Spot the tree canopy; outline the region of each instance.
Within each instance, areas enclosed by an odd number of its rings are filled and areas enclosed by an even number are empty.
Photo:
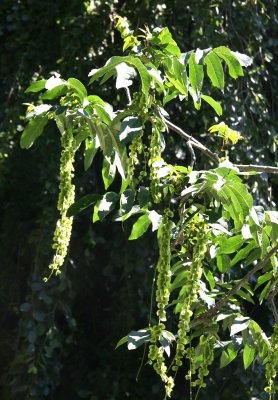
[[[6,89],[2,92],[1,159],[1,238],[3,326],[0,333],[3,345],[2,393],[5,398],[86,398],[90,399],[163,398],[164,394],[179,398],[185,394],[190,398],[274,399],[277,362],[277,313],[275,299],[277,292],[277,170],[275,104],[277,65],[273,60],[277,51],[274,2],[191,2],[135,3],[133,8],[126,2],[58,2],[51,10],[33,1],[12,3],[4,0],[1,13],[1,32],[5,39],[6,56],[0,67]],[[26,120],[21,102],[27,107]],[[38,45],[33,46],[34,34]]]

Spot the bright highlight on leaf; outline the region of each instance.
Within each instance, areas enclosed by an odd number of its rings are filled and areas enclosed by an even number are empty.
[[[228,141],[229,140],[234,144],[236,144],[238,141],[243,139],[243,137],[239,132],[234,130],[230,128],[223,122],[220,123],[212,126],[208,129],[210,133],[218,132],[218,136],[223,138],[223,142],[225,145]]]

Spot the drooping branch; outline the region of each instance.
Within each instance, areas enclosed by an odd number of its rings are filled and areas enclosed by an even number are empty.
[[[210,320],[215,316],[229,300],[233,296],[240,290],[244,283],[249,281],[249,280],[253,275],[264,267],[270,259],[278,250],[278,243],[274,248],[266,254],[264,258],[257,263],[236,285],[209,310],[197,318],[192,322],[192,326],[195,326],[201,323],[204,323]]]

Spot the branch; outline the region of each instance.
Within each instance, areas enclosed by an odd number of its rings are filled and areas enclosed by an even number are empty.
[[[204,313],[194,321],[193,320],[192,326],[205,322],[212,319],[229,300],[238,290],[240,290],[244,283],[249,281],[249,280],[253,275],[264,267],[270,259],[278,250],[278,243],[270,252],[265,255],[265,257],[256,264],[253,269],[250,270],[232,289],[208,311]]]
[[[244,165],[234,164],[234,166],[238,168],[241,172],[249,172],[254,171],[264,173],[262,172],[268,173],[272,173],[277,174],[278,172],[278,167],[267,166],[259,165]]]
[[[278,325],[278,314],[275,303],[274,299],[278,292],[278,286],[275,286],[266,297],[270,304],[270,307],[272,311],[274,318],[276,324]]]
[[[217,164],[219,164],[219,158],[217,154],[213,152],[192,136],[185,132],[185,131],[168,120],[162,115],[160,111],[158,111],[160,117],[163,121],[165,123],[166,127],[179,134],[183,138],[187,141],[188,146],[190,150],[190,145],[198,149],[208,156],[209,158]],[[258,165],[252,165],[232,164],[237,168],[238,168],[240,172],[251,172],[253,171],[263,173],[271,173],[278,174],[278,167]],[[194,161],[193,163],[195,163],[195,159]]]
[[[188,142],[190,142],[191,146],[196,148],[203,152],[205,154],[212,160],[216,163],[219,164],[219,159],[218,155],[210,150],[200,142],[196,139],[174,124],[168,120],[159,112],[160,117],[168,128],[176,132]]]

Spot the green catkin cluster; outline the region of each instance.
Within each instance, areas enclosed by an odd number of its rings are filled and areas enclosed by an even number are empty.
[[[49,266],[51,273],[55,273],[57,276],[61,271],[61,267],[67,254],[69,244],[71,235],[73,218],[67,216],[67,212],[70,206],[73,204],[75,196],[75,187],[72,182],[74,167],[75,141],[73,135],[72,129],[66,129],[61,134],[61,144],[62,148],[60,160],[60,176],[59,195],[57,208],[60,212],[60,217],[57,222],[53,240],[53,249],[55,249],[55,253],[52,262]]]
[[[193,349],[195,348],[189,347],[186,351],[186,356],[190,362],[190,368],[185,378],[190,381],[191,387],[196,387],[203,388],[207,386],[204,382],[204,378],[209,374],[209,367],[212,363],[214,359],[214,346],[216,341],[215,337],[211,335],[206,337],[202,335],[200,339],[200,348],[202,352],[202,356],[200,361],[200,355],[196,354],[198,349]],[[196,373],[198,375],[197,379],[193,382],[193,377]]]
[[[134,182],[134,178],[136,166],[140,164],[139,157],[143,152],[144,148],[143,141],[142,143],[143,133],[143,129],[132,141],[129,147],[128,169],[128,179],[131,186]]]
[[[153,366],[153,367],[156,372],[160,377],[162,381],[165,385],[165,398],[170,397],[174,386],[174,381],[173,377],[167,375],[167,367],[165,363],[164,352],[164,351],[163,347],[159,347],[155,344],[151,344],[148,358],[149,356],[149,363],[154,365]],[[155,338],[151,338],[151,343],[153,341],[152,340],[156,340]]]
[[[275,379],[277,374],[278,364],[278,325],[276,325],[275,324],[273,333],[270,340],[270,345],[268,357],[268,361],[266,365],[266,374],[265,372],[267,383],[267,387],[265,387],[265,391],[270,394],[269,395],[269,399],[271,400],[275,400],[275,395],[277,392],[278,387],[276,383],[275,384]]]
[[[152,127],[152,134],[150,137],[149,156],[150,178],[150,191],[152,196],[155,203],[159,203],[161,200],[161,194],[159,190],[159,185],[160,181],[158,175],[159,167],[155,165],[157,161],[161,160],[161,151],[162,153],[161,145],[160,132],[156,124],[155,120]]]
[[[158,344],[163,330],[166,326],[162,323],[166,321],[166,308],[169,301],[171,277],[170,265],[171,257],[171,250],[170,246],[172,222],[169,218],[173,215],[170,210],[166,210],[163,215],[159,240],[159,259],[157,265],[157,288],[156,292],[157,314],[160,323],[152,328],[151,335],[148,358],[149,364],[152,364],[154,369],[164,383],[165,387],[166,397],[170,397],[174,385],[174,381],[172,377],[167,375],[167,367],[165,363],[164,352],[163,347],[158,347],[157,342]]]
[[[168,219],[171,214],[171,210],[166,210],[162,218],[161,228],[159,240],[159,257],[157,265],[157,287],[156,294],[157,310],[157,314],[160,323],[166,321],[166,306],[168,305],[170,293],[171,275],[170,263],[171,259],[171,249],[170,245],[171,237],[172,221]]]
[[[192,261],[188,277],[188,281],[185,287],[185,295],[179,317],[178,332],[176,353],[172,369],[176,371],[182,364],[182,360],[185,355],[185,346],[190,342],[190,338],[187,336],[190,329],[190,321],[192,314],[192,304],[196,301],[199,288],[199,283],[202,273],[202,263],[206,252],[207,230],[203,220],[199,220],[196,233],[196,242],[193,250]]]

